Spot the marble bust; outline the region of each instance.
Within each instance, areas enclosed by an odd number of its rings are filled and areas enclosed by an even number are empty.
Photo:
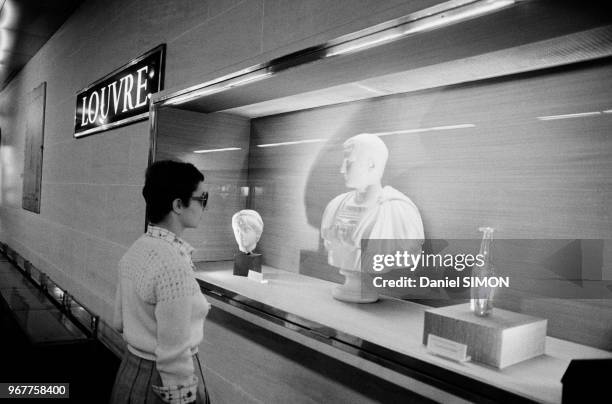
[[[253,210],[245,209],[234,214],[232,218],[232,228],[240,251],[247,254],[251,254],[254,250],[260,238],[263,231],[263,221],[259,213]]]
[[[243,276],[250,276],[254,273],[261,275],[262,258],[261,254],[254,253],[254,251],[263,231],[263,221],[259,213],[253,210],[244,209],[234,214],[232,218],[232,226],[235,238],[240,251],[235,254],[234,259],[234,275]]]
[[[361,270],[361,241],[368,239],[397,239],[408,240],[408,247],[412,253],[420,253],[424,237],[423,225],[418,208],[406,195],[389,186],[382,186],[381,181],[389,154],[387,147],[378,136],[370,134],[360,134],[350,138],[343,143],[344,156],[340,172],[344,177],[345,185],[350,191],[339,195],[329,202],[323,213],[321,228],[321,235],[328,253],[328,264],[338,268],[345,277],[345,282],[334,289],[332,295],[338,300],[361,303],[370,303],[378,300],[378,291],[372,286],[371,274]]]

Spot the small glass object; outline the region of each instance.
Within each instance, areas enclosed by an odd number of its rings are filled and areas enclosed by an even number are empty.
[[[482,257],[483,266],[473,266],[472,275],[471,302],[470,305],[471,310],[475,315],[483,317],[489,315],[493,308],[493,301],[495,289],[486,281],[494,275],[494,269],[491,257],[491,249],[492,236],[494,229],[490,227],[482,227],[478,229],[483,233],[479,253]]]

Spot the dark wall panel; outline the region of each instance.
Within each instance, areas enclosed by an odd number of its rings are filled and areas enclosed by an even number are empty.
[[[42,173],[43,157],[44,133],[46,90],[46,82],[43,82],[28,95],[28,100],[26,120],[25,154],[23,177],[22,208],[40,214]]]

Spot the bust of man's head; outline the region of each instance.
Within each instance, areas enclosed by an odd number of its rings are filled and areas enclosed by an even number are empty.
[[[368,186],[380,182],[384,172],[389,153],[387,148],[383,141],[376,135],[364,133],[352,137],[348,139],[343,143],[344,155],[341,171],[345,179],[345,185],[349,188],[363,190]]]
[[[236,240],[238,244],[240,251],[249,254],[255,249],[256,245],[260,238],[263,230],[263,220],[257,211],[245,209],[240,211],[233,215],[232,220],[232,226]]]

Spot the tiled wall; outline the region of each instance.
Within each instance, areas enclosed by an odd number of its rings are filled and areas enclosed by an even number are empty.
[[[106,321],[110,319],[116,282],[116,264],[125,250],[142,232],[144,223],[144,205],[140,192],[148,157],[149,141],[148,122],[142,122],[80,139],[73,139],[73,130],[76,92],[134,58],[161,43],[167,43],[166,89],[177,90],[415,11],[440,2],[440,0],[391,0],[382,2],[374,0],[320,0],[298,1],[264,0],[225,1],[217,0],[125,0],[90,0],[83,4],[0,94],[0,126],[2,130],[1,171],[0,240],[9,244]],[[20,208],[24,152],[26,95],[43,81],[47,81],[47,90],[41,214],[33,214]]]

